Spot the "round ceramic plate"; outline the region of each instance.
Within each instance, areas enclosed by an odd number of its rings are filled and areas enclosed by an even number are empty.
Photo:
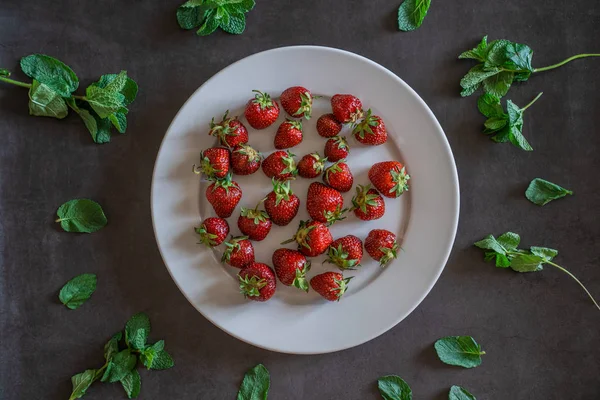
[[[451,150],[441,127],[423,100],[403,81],[387,69],[363,57],[337,49],[309,46],[277,48],[250,56],[224,69],[201,86],[182,107],[166,133],[155,164],[151,200],[154,229],[160,251],[171,276],[192,305],[213,323],[236,338],[263,348],[286,353],[313,354],[337,351],[361,344],[382,334],[404,319],[423,300],[438,278],[448,258],[456,233],[459,210],[459,193],[457,173]],[[265,156],[274,151],[273,140],[275,132],[285,116],[283,109],[278,121],[266,130],[252,130],[243,117],[243,110],[254,89],[264,91],[277,98],[285,88],[300,85],[323,97],[315,101],[312,120],[304,121],[304,141],[290,150],[298,157],[316,151],[322,154],[326,140],[316,134],[316,120],[322,114],[331,112],[330,96],[337,93],[350,93],[360,98],[364,106],[383,118],[389,133],[388,142],[380,146],[363,146],[350,137],[348,127],[342,132],[349,137],[351,150],[348,162],[356,184],[369,184],[367,174],[371,164],[386,160],[398,160],[404,163],[411,177],[410,190],[397,199],[385,198],[386,214],[379,220],[363,222],[350,213],[347,218],[330,227],[334,239],[351,233],[364,240],[371,229],[381,228],[397,233],[402,250],[397,258],[384,270],[365,253],[361,268],[343,274],[354,277],[340,302],[327,302],[312,290],[308,294],[278,282],[275,296],[264,304],[247,300],[239,293],[236,277],[238,270],[220,263],[223,245],[212,250],[199,244],[193,229],[205,218],[216,215],[203,194],[208,184],[192,173],[192,164],[198,163],[200,150],[216,145],[215,139],[207,134],[211,117],[219,120],[227,109],[231,115],[238,115],[249,131],[249,143]],[[293,236],[301,220],[308,219],[305,204],[308,185],[315,180],[298,178],[292,182],[292,190],[300,196],[301,206],[297,217],[286,227],[274,226],[265,241],[254,242],[256,259],[270,265],[273,251],[281,246],[280,242]],[[229,221],[232,234],[240,235],[237,222],[240,206],[252,207],[271,190],[270,180],[260,170],[249,176],[233,176],[243,189],[243,198]],[[313,258],[309,277],[335,268],[321,257]],[[346,206],[351,204],[353,190],[344,195]]]

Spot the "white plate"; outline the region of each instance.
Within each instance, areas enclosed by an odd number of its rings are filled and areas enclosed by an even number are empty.
[[[326,47],[299,46],[275,49],[256,54],[235,63],[218,73],[198,89],[183,106],[168,129],[158,154],[153,176],[151,206],[155,233],[161,254],[173,279],[192,305],[213,323],[236,338],[263,348],[286,353],[313,354],[337,351],[361,344],[382,334],[402,320],[423,300],[438,278],[448,258],[456,232],[459,210],[459,193],[457,173],[451,150],[441,127],[428,107],[412,89],[393,73],[372,61],[352,53]],[[365,108],[370,108],[384,119],[390,135],[387,144],[375,147],[363,146],[350,138],[351,152],[348,162],[357,183],[368,184],[368,168],[377,161],[396,160],[404,162],[411,176],[410,191],[398,199],[386,199],[386,214],[382,219],[365,223],[350,213],[349,217],[330,228],[335,238],[351,233],[364,240],[371,229],[384,228],[397,233],[404,251],[384,271],[365,253],[362,269],[346,272],[345,276],[355,276],[340,303],[328,303],[312,291],[308,294],[278,283],[275,296],[265,304],[244,300],[234,277],[238,270],[219,263],[222,247],[212,250],[198,244],[193,228],[203,219],[215,215],[203,195],[207,185],[192,173],[192,164],[198,163],[200,151],[216,144],[208,134],[208,124],[213,116],[219,118],[228,109],[245,123],[242,109],[256,88],[278,97],[286,87],[304,85],[316,95],[330,96],[337,93],[350,93],[360,97]],[[291,183],[301,200],[300,214],[286,227],[274,227],[264,242],[255,242],[256,260],[271,265],[271,255],[281,241],[292,236],[300,220],[309,218],[304,205],[310,180],[299,178]],[[236,224],[240,206],[252,207],[271,190],[270,180],[260,170],[248,177],[233,176],[243,189],[243,198],[229,221],[232,234],[240,234]],[[331,109],[326,97],[315,102],[312,120],[304,122],[305,140],[291,151],[299,157],[314,150],[322,154],[326,140],[317,135],[315,127],[317,118]],[[255,131],[248,126],[251,144],[266,156],[273,151],[273,135],[285,115],[282,109],[279,121],[266,130]],[[311,276],[334,268],[329,264],[321,264],[324,257],[313,258]],[[350,204],[352,190],[344,196],[346,204]]]

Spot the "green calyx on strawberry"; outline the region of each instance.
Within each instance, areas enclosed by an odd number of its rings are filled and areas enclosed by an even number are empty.
[[[326,272],[315,276],[311,279],[310,284],[314,290],[327,300],[330,301],[339,301],[348,288],[348,283],[353,277],[344,278],[341,273],[333,272]]]
[[[325,262],[331,263],[337,265],[341,270],[355,269],[360,266],[359,260],[355,259],[349,259],[349,253],[343,249],[341,242],[337,247],[333,246],[329,246],[328,257]]]
[[[214,192],[217,188],[221,187],[222,188],[227,192],[225,193],[229,193],[229,189],[232,187],[237,187],[239,188],[238,184],[232,180],[232,174],[228,173],[225,177],[221,179],[214,178],[209,178],[209,180],[214,181],[214,185],[212,185],[212,191]]]
[[[287,155],[282,157],[281,160],[285,166],[285,168],[279,173],[281,174],[285,174],[289,173],[293,174],[297,174],[297,170],[295,162],[296,161],[292,158],[296,155],[287,150]]]
[[[367,185],[358,185],[356,188],[356,195],[352,199],[352,203],[353,205],[352,210],[358,209],[364,213],[367,213],[367,206],[377,206],[378,204],[379,195],[374,193],[369,193],[369,190],[371,190],[371,184]]]
[[[269,218],[267,213],[263,210],[259,210],[257,205],[257,208],[253,209],[249,209],[242,207],[240,213],[242,217],[245,217],[253,220],[254,224],[258,225],[261,222],[267,221]]]
[[[286,244],[295,241],[298,243],[298,250],[307,257],[315,257],[324,253],[333,241],[333,239],[329,230],[325,224],[317,221],[301,221],[298,229],[294,237],[280,244]]]
[[[374,135],[373,128],[379,126],[380,122],[379,117],[372,115],[371,109],[368,109],[363,119],[359,122],[354,125],[353,132],[354,135],[363,139],[365,138],[365,134],[369,134]]]
[[[309,285],[306,279],[306,272],[310,271],[311,266],[311,262],[307,260],[305,265],[303,269],[296,269],[295,276],[291,286],[295,287],[304,291],[307,292],[309,291]]]
[[[232,236],[230,240],[225,242],[224,243],[226,247],[221,258],[221,262],[225,262],[229,263],[232,255],[235,251],[239,251],[241,248],[240,242],[244,240],[248,240],[248,236],[242,236],[234,237]]]
[[[368,173],[369,180],[382,195],[388,197],[393,198],[398,197],[409,189],[408,182],[410,178],[403,164],[397,161],[383,161],[375,164],[371,167]]]
[[[202,151],[200,155],[200,166],[193,165],[193,172],[196,174],[203,174],[210,178],[212,177],[221,178],[225,177],[229,170],[230,155],[228,149],[220,147],[214,147]]]
[[[300,94],[301,103],[297,111],[294,115],[295,116],[303,116],[307,119],[311,118],[313,98],[309,92],[305,92]]]
[[[194,228],[196,233],[200,235],[200,240],[199,244],[204,244],[210,247],[213,247],[218,245],[217,241],[218,235],[210,233],[207,230],[204,226],[200,226],[202,227]]]
[[[256,297],[260,296],[260,289],[264,288],[267,284],[267,280],[259,277],[255,275],[251,276],[244,276],[246,277],[239,276],[239,285],[241,293],[246,297]]]
[[[273,192],[275,193],[276,197],[275,205],[278,206],[282,200],[289,201],[291,196],[293,193],[290,185],[290,181],[286,181],[282,182],[272,178]]]
[[[340,221],[346,218],[344,214],[348,211],[347,207],[342,209],[341,205],[337,205],[336,210],[332,211],[327,210],[323,212],[325,218],[328,226],[332,225],[336,222]]]
[[[222,218],[210,217],[203,221],[200,227],[194,228],[195,232],[200,235],[200,240],[199,244],[204,244],[210,247],[214,247],[221,244],[229,233],[229,226],[226,220]]]
[[[261,92],[262,91],[256,90],[251,91],[255,93],[256,93],[255,98],[251,101],[254,103],[259,105],[262,110],[264,110],[270,108],[274,106],[274,104],[269,94]]]
[[[216,123],[213,117],[209,125],[210,128],[209,135],[218,137],[221,143],[222,144],[228,147],[233,147],[237,145],[248,141],[248,134],[247,130],[237,117],[228,118],[229,110],[227,110],[224,115],[221,122]]]
[[[395,184],[389,193],[395,193],[396,197],[400,196],[404,192],[409,190],[408,181],[411,177],[406,173],[406,169],[407,168],[403,167],[399,172],[395,170],[390,171],[391,176],[392,180]]]
[[[385,247],[380,247],[379,249],[383,254],[379,260],[380,265],[381,267],[385,267],[388,263],[397,258],[397,253],[399,249],[398,245],[395,241],[391,248]]]

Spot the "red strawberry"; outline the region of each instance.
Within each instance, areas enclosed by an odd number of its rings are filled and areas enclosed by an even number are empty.
[[[362,115],[362,103],[357,97],[347,94],[336,94],[331,99],[331,104],[334,116],[340,123],[355,123]]]
[[[344,278],[341,273],[333,272],[326,272],[315,276],[310,280],[310,284],[313,289],[314,290],[327,300],[332,301],[339,301],[347,289],[347,283],[354,277]]]
[[[226,220],[221,218],[211,217],[204,220],[198,228],[195,228],[195,232],[200,235],[200,243],[204,244],[209,247],[214,247],[220,245],[225,239],[229,233],[229,226]]]
[[[321,158],[319,154],[315,152],[316,153],[307,154],[298,162],[297,169],[299,175],[304,178],[315,178],[321,174],[324,169],[325,161],[327,161],[327,158]]]
[[[228,149],[220,147],[214,147],[202,151],[200,155],[200,166],[198,167],[194,164],[193,171],[197,174],[203,174],[210,178],[222,178],[226,176],[229,170],[230,153]]]
[[[307,195],[307,210],[310,216],[313,220],[325,223],[332,224],[339,220],[344,219],[343,214],[348,210],[343,208],[343,198],[340,192],[319,182],[314,182],[310,184]]]
[[[276,279],[273,270],[267,265],[262,263],[254,262],[241,270],[238,275],[240,290],[245,297],[250,300],[262,302],[269,300],[274,295],[276,287]]]
[[[303,140],[302,121],[296,120],[286,119],[279,127],[275,136],[274,141],[274,147],[277,149],[285,149],[293,147],[299,144]]]
[[[298,250],[307,257],[315,257],[325,252],[333,240],[330,232],[326,225],[317,221],[301,221],[298,229],[293,238],[286,241],[280,244],[285,244],[294,241],[298,242]]]
[[[356,189],[356,194],[352,199],[353,206],[352,209],[358,218],[365,221],[379,219],[385,214],[385,203],[383,197],[375,189],[371,188],[371,185],[364,186],[359,184]]]
[[[261,157],[260,153],[247,144],[241,144],[234,148],[231,154],[231,167],[234,173],[238,175],[249,175],[254,173],[260,168],[261,162]]]
[[[258,210],[258,206],[254,209],[249,209],[242,207],[240,215],[238,219],[238,227],[242,233],[250,238],[251,240],[260,241],[264,240],[270,231],[272,223],[266,212],[262,210]]]
[[[256,94],[254,99],[249,100],[245,109],[245,116],[249,124],[256,129],[263,129],[273,124],[277,119],[279,115],[279,105],[274,101],[271,98],[267,93],[263,93],[257,90],[253,90]]]
[[[366,251],[374,260],[379,261],[381,267],[385,267],[389,262],[396,258],[399,247],[396,240],[396,235],[386,230],[380,229],[375,229],[370,232],[365,240],[364,245]]]
[[[326,261],[336,265],[342,270],[359,268],[363,255],[363,245],[361,240],[357,237],[352,235],[348,235],[334,241],[330,246],[328,250],[328,257]]]
[[[233,237],[228,241],[224,242],[226,247],[222,257],[220,261],[228,264],[233,267],[239,268],[243,268],[255,261],[254,250],[252,243],[247,236],[239,236],[237,237]]]
[[[283,182],[272,179],[273,189],[266,197],[264,203],[265,209],[271,220],[275,224],[281,226],[287,226],[296,215],[298,211],[300,203],[299,197],[292,193],[289,181]]]
[[[303,116],[307,119],[311,119],[312,106],[313,98],[311,92],[306,88],[299,86],[295,86],[284,90],[280,97],[280,99],[283,109],[290,115],[299,118]]]
[[[306,278],[306,274],[310,269],[311,265],[310,261],[307,261],[306,257],[296,250],[281,248],[273,252],[272,261],[277,276],[282,284],[295,287],[308,292],[309,288]]]
[[[288,151],[276,151],[270,155],[263,161],[262,166],[263,171],[267,177],[283,181],[293,177],[297,174],[297,168],[296,170],[295,162],[293,158],[295,155]]]
[[[325,114],[320,117],[317,121],[317,130],[319,135],[326,138],[332,137],[338,135],[342,128],[342,124],[336,119],[334,114],[328,113],[330,114]]]
[[[353,177],[351,172],[348,166],[345,162],[345,159],[342,159],[325,169],[323,176],[323,181],[330,186],[335,189],[341,192],[347,192],[352,189],[353,181]]]
[[[338,161],[347,157],[349,153],[349,147],[345,137],[336,136],[327,140],[324,151],[325,156],[329,161],[334,162]]]
[[[248,133],[246,127],[239,121],[237,117],[228,118],[229,111],[226,111],[220,123],[215,123],[214,118],[211,120],[209,134],[210,135],[218,137],[221,145],[229,147],[235,147],[236,145],[248,142]]]
[[[367,145],[381,145],[387,141],[387,131],[383,120],[378,116],[373,115],[369,108],[363,120],[356,125],[353,130],[353,134],[356,140]]]
[[[392,198],[398,197],[409,189],[408,182],[410,177],[406,172],[405,167],[400,162],[394,161],[387,161],[385,162],[380,162],[373,165],[368,172],[368,176],[371,182],[380,193],[384,196]]]
[[[228,174],[224,179],[217,180],[207,187],[206,193],[206,197],[209,202],[218,216],[222,218],[227,218],[231,216],[235,208],[241,199],[242,195],[242,191],[236,182],[232,181],[231,174]]]

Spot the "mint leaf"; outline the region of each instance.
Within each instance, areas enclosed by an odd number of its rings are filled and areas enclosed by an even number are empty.
[[[482,364],[481,355],[485,354],[485,352],[481,350],[481,346],[470,336],[447,336],[436,341],[434,346],[440,360],[445,363],[451,365],[460,366],[466,368],[472,368]]]
[[[544,258],[533,254],[517,254],[511,261],[510,267],[515,271],[520,272],[534,272],[541,271],[543,268],[542,264],[545,262]]]
[[[507,71],[500,71],[491,76],[487,78],[483,81],[483,87],[485,92],[500,97],[502,97],[507,94],[507,93],[510,88],[514,78],[514,73]],[[493,71],[497,71],[495,68]]]
[[[449,400],[476,400],[476,398],[470,393],[465,389],[459,386],[452,386],[449,393]]]
[[[73,400],[78,399],[84,396],[87,390],[91,385],[97,378],[96,375],[98,371],[93,369],[90,369],[75,375],[71,378],[72,386],[72,392],[68,400]]]
[[[385,376],[378,379],[378,387],[381,395],[384,400],[412,400],[412,391],[408,384],[404,380],[397,376],[393,375],[388,375],[390,376]]]
[[[119,381],[125,377],[128,373],[134,369],[137,359],[135,355],[130,352],[132,351],[128,348],[115,354],[108,363],[105,372],[101,379],[102,382],[106,382],[113,383]]]
[[[106,118],[115,112],[123,110],[125,98],[123,94],[106,89],[103,89],[97,86],[91,85],[86,90],[86,98],[88,102],[100,118]]]
[[[530,249],[531,253],[539,257],[543,258],[545,262],[552,261],[552,259],[558,255],[558,251],[554,249],[549,248],[532,246]]]
[[[204,21],[206,17],[206,14],[209,8],[203,5],[204,1],[202,0],[191,0],[178,7],[177,12],[177,19],[179,26],[183,29],[193,29],[201,26]]]
[[[522,44],[509,42],[505,47],[504,53],[507,60],[508,61],[504,63],[515,69],[528,71],[529,73],[526,78],[525,75],[521,75],[520,78],[525,81],[534,70],[531,64],[532,60],[533,52],[529,46]]]
[[[506,115],[503,110],[501,105],[500,98],[489,93],[485,93],[479,97],[477,103],[479,111],[485,116],[489,118],[500,118],[505,119]]]
[[[9,77],[11,75],[10,71],[6,69],[1,69],[0,67],[0,77]]]
[[[60,222],[62,229],[68,232],[91,233],[99,230],[107,224],[107,220],[101,207],[98,203],[88,199],[75,199],[67,202],[60,206],[57,212],[58,219],[54,222]]]
[[[31,115],[38,116],[45,116],[60,119],[65,118],[68,113],[67,105],[61,96],[46,85],[35,80],[34,80],[29,91],[29,111]]]
[[[268,370],[261,364],[259,364],[248,371],[245,375],[241,385],[237,396],[237,400],[267,400],[268,391],[270,386],[270,378]]]
[[[500,69],[492,69],[488,70],[484,69],[483,65],[479,64],[470,69],[468,73],[460,80],[460,85],[463,89],[460,96],[464,97],[468,96],[476,92],[482,85],[485,80],[499,73]]]
[[[104,349],[104,356],[106,361],[110,361],[113,356],[117,353],[119,352],[119,342],[122,338],[122,333],[118,332],[105,344]]]
[[[126,375],[120,381],[129,399],[135,398],[139,395],[141,388],[141,378],[137,370],[133,369]]]
[[[495,239],[493,235],[488,235],[488,236],[481,240],[475,243],[474,245],[482,249],[486,249],[491,250],[500,254],[505,255],[506,253],[506,249]]]
[[[542,206],[554,200],[573,194],[573,192],[553,183],[540,178],[535,178],[530,183],[525,193],[526,198],[533,203],[537,205]]]
[[[220,21],[216,17],[216,12],[213,8],[206,13],[206,17],[203,23],[197,31],[197,35],[202,36],[206,36],[212,34],[216,30],[219,25]]]
[[[97,282],[97,278],[95,274],[82,274],[72,279],[65,284],[60,291],[59,298],[62,303],[70,309],[76,309],[79,307],[89,299],[96,289]]]
[[[94,142],[98,144],[102,144],[110,142],[111,134],[111,128],[112,124],[109,118],[100,118],[98,115],[87,102],[77,101],[76,104],[76,108],[72,107],[82,119],[89,131]]]
[[[244,32],[246,24],[245,17],[244,13],[229,13],[229,19],[226,24],[223,20],[220,24],[221,29],[228,33],[233,34],[240,34]]]
[[[130,104],[136,99],[138,91],[138,86],[136,82],[132,79],[126,75],[126,71],[121,71],[120,75],[114,74],[110,74],[102,75],[98,81],[92,84],[92,86],[97,86],[101,88],[113,87],[113,89],[117,87],[121,88],[117,91],[124,96],[124,107]],[[118,85],[111,85],[111,83],[118,79],[119,83]],[[125,78],[123,84],[123,75]]]
[[[487,41],[487,35],[482,38],[482,39],[476,48],[464,52],[459,55],[458,59],[473,59],[484,62],[487,55],[488,48]]]
[[[133,315],[127,323],[125,329],[125,340],[128,346],[130,346],[138,350],[144,350],[146,342],[151,329],[150,322],[148,316],[144,313],[139,313],[134,315]]]
[[[170,368],[174,366],[174,363],[171,357],[164,349],[164,341],[160,340],[151,346],[147,346],[145,350],[142,351],[140,358],[144,366],[146,366],[148,369],[161,370]]]
[[[405,0],[400,6],[398,10],[398,29],[404,31],[411,31],[420,27],[431,5],[431,0]]]
[[[507,232],[497,238],[497,241],[504,249],[509,250],[516,250],[520,242],[520,237],[518,234],[511,232]]]
[[[209,35],[215,31],[219,27],[229,34],[241,34],[245,29],[245,13],[253,9],[255,5],[255,0],[190,0],[180,6],[177,11],[177,20],[180,27],[184,29],[190,29],[199,28],[196,33],[201,36]]]
[[[79,82],[77,77],[71,68],[55,58],[41,54],[32,54],[21,59],[20,64],[23,71],[26,75],[39,82],[45,85],[53,91],[63,97],[70,97],[72,93],[78,88]]]

